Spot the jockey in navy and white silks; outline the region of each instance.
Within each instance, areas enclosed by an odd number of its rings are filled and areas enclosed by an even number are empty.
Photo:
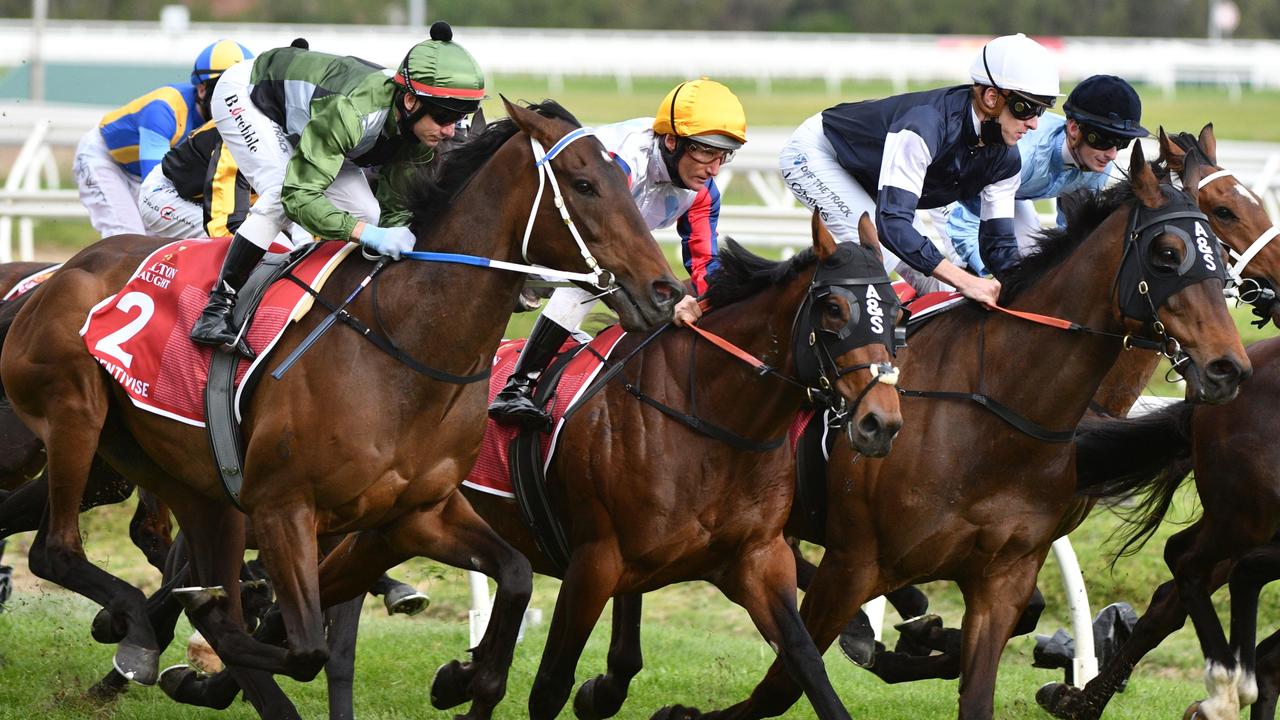
[[[1039,116],[1056,101],[1059,87],[1057,65],[1044,47],[1020,34],[997,38],[986,45],[969,70],[973,84],[835,106],[810,118],[791,136],[778,161],[786,184],[805,205],[816,210],[837,240],[857,242],[857,221],[865,211],[872,215],[885,250],[886,269],[911,276],[911,270],[949,285],[973,300],[994,305],[999,292],[999,282],[970,275],[946,258],[916,224],[916,210],[941,207],[965,198],[980,197],[981,253],[999,274],[1019,259],[1013,228],[1014,199],[1019,183],[1020,159],[1015,146],[1021,135],[1036,127]]]
[[[1018,143],[1022,167],[1015,208],[1015,231],[1020,252],[1025,255],[1036,243],[1041,226],[1033,201],[1059,197],[1077,190],[1098,191],[1107,183],[1118,151],[1128,146],[1133,138],[1146,136],[1149,132],[1141,126],[1141,102],[1136,92],[1123,78],[1107,75],[1095,75],[1084,80],[1072,91],[1064,106],[1065,117],[1053,114],[1043,115],[1037,128],[1027,133]],[[979,215],[979,198],[964,200],[949,208],[947,223],[943,231],[959,256],[973,271],[983,274],[986,270],[978,251]],[[1056,225],[1063,226],[1066,220],[1060,209]]]
[[[680,84],[667,95],[654,118],[641,118],[597,128],[596,135],[627,177],[633,199],[650,230],[675,226],[681,239],[685,269],[689,272],[694,291],[699,294],[706,290],[707,276],[718,266],[717,253],[720,195],[714,178],[746,140],[746,116],[737,97],[724,85],[705,78]],[[544,426],[550,418],[530,400],[537,378],[570,334],[576,331],[596,301],[593,293],[575,287],[557,289],[537,321],[508,382],[490,407],[490,415],[500,422],[528,427]],[[687,296],[675,307],[675,321],[679,324],[695,321],[701,313],[695,297]]]

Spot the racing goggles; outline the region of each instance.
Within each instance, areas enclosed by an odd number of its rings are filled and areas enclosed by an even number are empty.
[[[424,105],[426,114],[431,117],[434,122],[442,127],[456,124],[467,117],[472,113],[445,108],[439,105],[427,101],[423,103]]]
[[[731,163],[736,151],[718,148],[690,139],[682,139],[686,154],[699,164],[709,165],[719,160],[723,164]]]
[[[1106,151],[1112,148],[1122,150],[1128,147],[1133,138],[1129,137],[1114,135],[1090,126],[1083,126],[1083,139],[1088,146],[1099,151]]]
[[[1053,106],[1056,100],[1055,98],[1048,98],[1042,99],[1024,95],[1015,91],[1008,91],[1005,96],[1010,113],[1015,119],[1023,121],[1042,116],[1045,111]]]

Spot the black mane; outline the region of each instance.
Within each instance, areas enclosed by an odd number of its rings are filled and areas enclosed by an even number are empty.
[[[1061,264],[1098,226],[1118,208],[1134,199],[1134,193],[1130,183],[1126,181],[1097,192],[1083,190],[1071,193],[1060,200],[1067,219],[1065,227],[1043,230],[1037,249],[1025,257],[1001,279],[1000,305],[1006,305],[1020,294],[1033,285],[1051,269]]]
[[[512,119],[505,118],[491,123],[479,134],[440,153],[435,160],[413,171],[407,194],[408,204],[413,213],[412,228],[419,233],[436,220],[447,206],[451,204],[472,177],[503,144],[520,130]],[[527,104],[528,108],[545,117],[563,120],[578,128],[582,124],[568,111],[553,100],[545,100],[541,103]]]
[[[719,255],[719,267],[707,278],[708,288],[705,297],[713,307],[721,307],[747,298],[770,286],[786,281],[816,262],[817,256],[811,247],[803,250],[788,260],[774,261],[762,258],[747,250],[730,237],[726,236]]]

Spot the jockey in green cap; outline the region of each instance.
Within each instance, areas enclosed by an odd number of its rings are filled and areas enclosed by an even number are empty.
[[[227,70],[215,90],[211,109],[221,138],[259,197],[233,239],[207,305],[190,333],[196,343],[218,346],[234,345],[238,334],[230,319],[236,295],[279,231],[294,221],[317,238],[358,241],[374,252],[396,259],[415,244],[408,224],[411,214],[400,191],[408,170],[434,159],[436,145],[453,136],[457,123],[475,111],[485,96],[484,74],[472,56],[453,40],[450,25],[439,21],[431,27],[430,39],[413,46],[395,71],[352,57],[341,57],[294,47],[273,49]],[[372,192],[362,167],[380,167],[377,193]]]

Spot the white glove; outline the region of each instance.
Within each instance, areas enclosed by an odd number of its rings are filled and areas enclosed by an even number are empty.
[[[388,256],[394,260],[399,260],[402,253],[410,251],[415,247],[415,236],[408,227],[398,227],[384,228],[374,225],[366,224],[361,234],[360,243],[380,255]]]

